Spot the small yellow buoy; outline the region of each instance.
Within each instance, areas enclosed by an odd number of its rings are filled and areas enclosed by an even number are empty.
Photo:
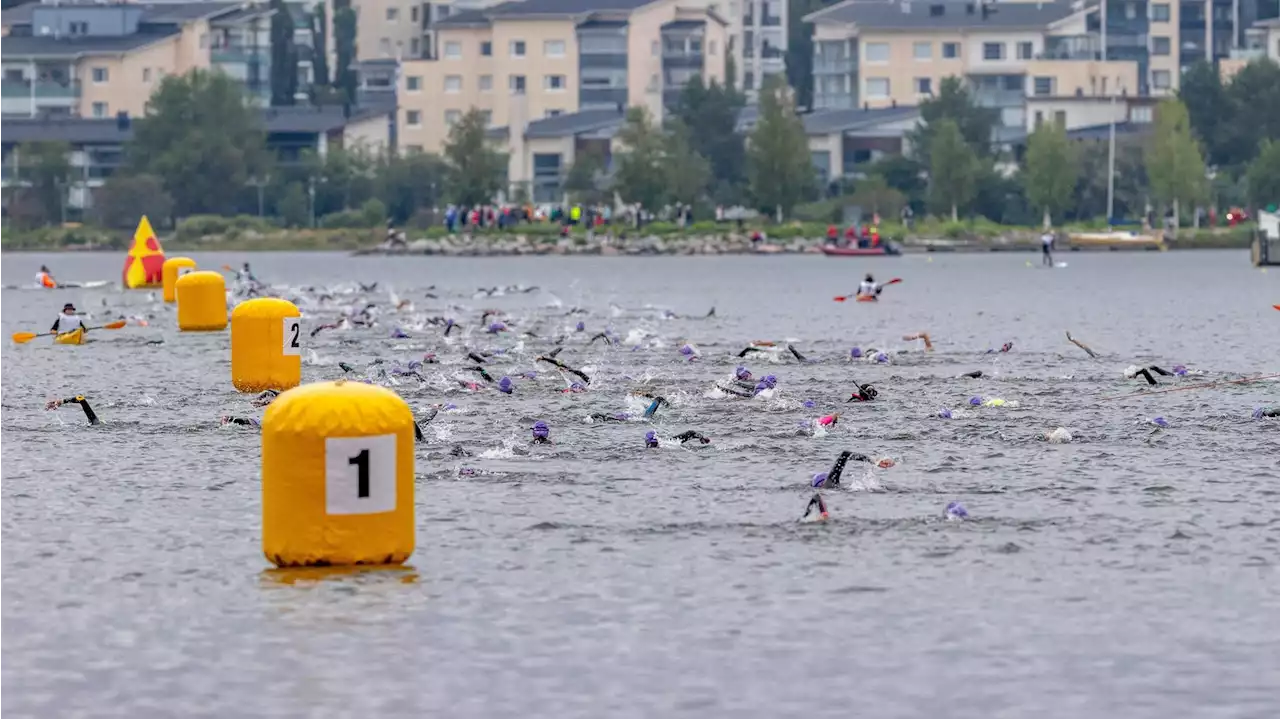
[[[187,257],[175,257],[166,259],[162,267],[163,287],[163,300],[167,303],[172,303],[176,301],[176,295],[175,284],[178,278],[196,270],[197,266],[195,261]]]
[[[301,324],[300,313],[296,305],[286,300],[273,298],[258,298],[239,303],[231,313],[231,371],[233,387],[242,392],[260,392],[267,389],[284,390],[300,385],[301,371]]]
[[[394,392],[378,386],[340,380],[336,382],[312,383],[284,392],[270,404],[262,420],[262,468],[263,550],[267,559],[278,566],[400,564],[414,551],[414,421],[408,405]]]
[[[225,279],[220,273],[209,271],[195,271],[182,276],[175,281],[175,294],[177,302],[177,318],[179,331],[219,331],[226,328],[227,322]]]

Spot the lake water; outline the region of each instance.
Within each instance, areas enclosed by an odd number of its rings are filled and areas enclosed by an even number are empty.
[[[14,716],[883,717],[1277,717],[1280,706],[1280,419],[1251,420],[1253,407],[1280,404],[1275,380],[1104,401],[1146,388],[1121,374],[1128,364],[1186,365],[1206,375],[1161,382],[1169,387],[1280,372],[1280,272],[1260,273],[1242,252],[1064,254],[1065,270],[1028,268],[1032,255],[947,255],[861,260],[813,257],[397,259],[318,254],[193,255],[205,267],[250,260],[260,280],[288,286],[381,282],[368,299],[386,308],[388,284],[416,310],[380,316],[376,328],[324,331],[310,341],[304,381],[338,378],[337,362],[407,361],[433,350],[444,362],[395,387],[415,409],[450,401],[416,451],[417,550],[406,570],[348,574],[271,571],[260,551],[259,432],[218,426],[219,415],[261,416],[229,384],[228,334],[178,334],[171,311],[118,290],[3,291],[2,331],[46,330],[64,301],[103,318],[154,312],[150,327],[99,333],[87,346],[3,345],[3,710]],[[515,396],[459,391],[463,349],[509,349],[489,371],[516,376],[559,334],[568,334],[561,359],[594,375],[591,393],[562,395],[560,376],[520,381]],[[789,340],[810,360],[747,358],[750,369],[779,379],[773,398],[735,399],[708,392],[740,362],[735,355],[751,340]],[[4,255],[3,284],[28,284],[43,262],[62,280],[119,279],[119,255]],[[843,488],[826,491],[830,522],[801,526],[811,477],[845,448],[898,461],[890,470],[849,468]],[[587,423],[589,413],[636,411],[627,390],[656,389],[673,403],[654,423]],[[876,304],[834,303],[868,272],[903,279]],[[713,438],[710,448],[642,448],[648,428],[665,437],[693,428]],[[105,423],[90,429],[76,406],[46,413],[45,400],[85,393]],[[478,322],[487,307],[540,339],[484,335]],[[311,324],[367,299],[355,293],[303,311]],[[424,317],[455,317],[470,333],[448,345]],[[557,445],[524,453],[530,424],[547,420]],[[1019,403],[936,416],[978,394]],[[851,346],[889,350],[891,364],[849,363]],[[838,426],[814,437],[800,425],[832,410],[843,411]],[[844,404],[856,379],[880,389],[874,404]],[[475,288],[520,284],[540,291],[476,299]],[[1046,444],[1035,436],[1061,426],[1075,434],[1072,444]],[[633,342],[609,347],[586,339],[606,327]],[[948,501],[964,502],[969,521],[942,520]],[[1102,354],[1095,361],[1065,340],[1066,329]],[[713,319],[662,319],[662,308],[698,318],[715,306]],[[929,331],[935,352],[901,336]],[[689,363],[677,349],[690,341],[702,359]],[[457,443],[476,456],[450,456]],[[983,354],[1011,341],[1011,353]],[[1156,415],[1171,426],[1153,434]]]

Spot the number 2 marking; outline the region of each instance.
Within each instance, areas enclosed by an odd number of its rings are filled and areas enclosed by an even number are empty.
[[[300,331],[301,317],[285,317],[283,320],[283,338],[282,355],[287,356],[300,356],[301,352],[300,347]]]

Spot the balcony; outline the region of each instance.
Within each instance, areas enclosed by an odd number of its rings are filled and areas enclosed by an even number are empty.
[[[80,96],[80,83],[76,81],[62,83],[51,81],[36,81],[34,89],[31,82],[27,80],[3,80],[0,92],[4,98],[29,98],[33,96],[38,100],[43,99],[74,99]]]
[[[834,57],[815,56],[813,60],[813,74],[845,74],[857,71],[857,62],[856,58],[843,57]]]
[[[34,116],[50,114],[70,114],[76,109],[80,95],[80,84],[75,81],[64,83],[49,81],[37,81],[33,86],[31,82],[24,80],[4,80],[2,84],[2,102],[0,102],[0,114],[7,116]]]
[[[210,48],[210,61],[216,64],[248,64],[254,62],[265,65],[269,60],[270,51],[269,47],[256,47],[234,44]]]
[[[1025,91],[1015,90],[993,89],[980,88],[971,90],[976,105],[989,108],[998,108],[1020,106],[1025,102]]]

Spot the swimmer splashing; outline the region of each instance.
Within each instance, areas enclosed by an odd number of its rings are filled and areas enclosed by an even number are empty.
[[[99,425],[100,421],[87,400],[83,395],[77,395],[73,397],[65,399],[57,399],[49,401],[46,405],[46,410],[54,410],[65,404],[76,404],[80,405],[88,421],[89,425],[94,426]]]

